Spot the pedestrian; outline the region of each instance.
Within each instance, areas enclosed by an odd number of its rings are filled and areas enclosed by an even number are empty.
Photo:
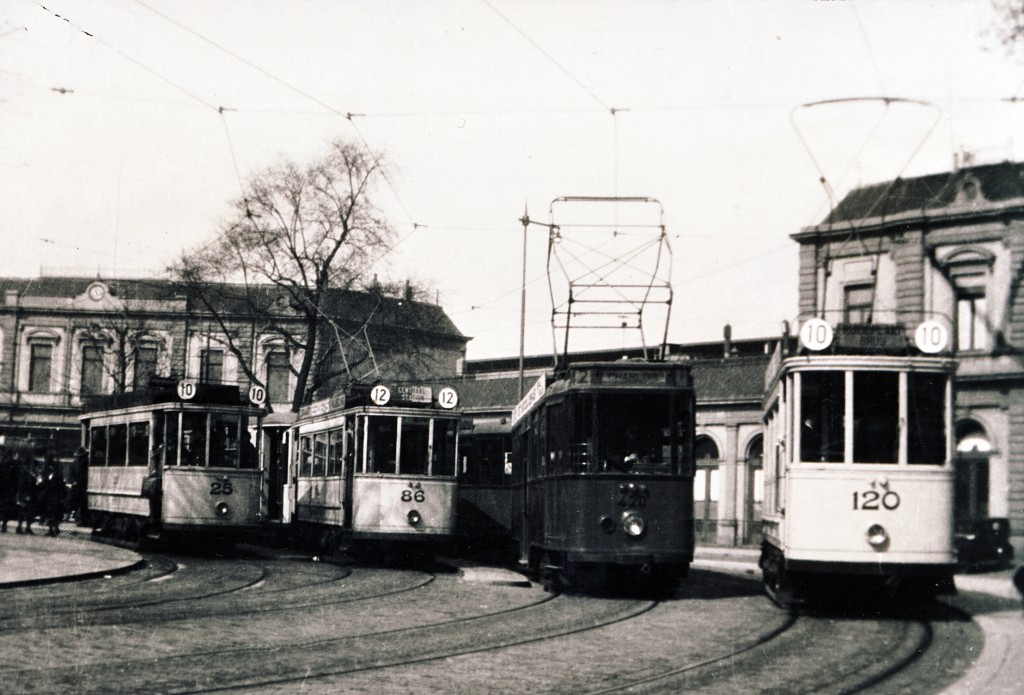
[[[18,477],[16,493],[17,521],[16,534],[34,535],[31,527],[36,514],[37,504],[37,467],[32,458],[20,462],[18,466]]]
[[[49,529],[46,535],[56,537],[60,532],[59,527],[64,515],[65,500],[67,493],[65,482],[58,463],[52,457],[48,457],[43,472],[39,487],[39,507],[44,521]]]
[[[1024,600],[1024,565],[1020,565],[1014,572],[1012,578],[1015,587]]]
[[[79,525],[83,525],[86,514],[88,463],[88,451],[80,446],[75,452],[71,472],[71,487],[69,497],[68,520],[74,519]]]
[[[0,454],[0,532],[6,533],[9,520],[17,517],[16,495],[18,484],[18,471],[14,454],[3,450]]]

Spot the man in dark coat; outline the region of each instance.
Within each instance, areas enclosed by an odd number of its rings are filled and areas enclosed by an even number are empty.
[[[37,502],[36,498],[37,490],[37,467],[33,461],[23,461],[19,466],[16,492],[17,524],[16,533],[33,535],[31,527],[36,514]]]
[[[59,465],[54,459],[48,457],[39,486],[39,506],[40,512],[48,528],[47,536],[58,536],[60,531],[59,526],[63,518],[67,491],[64,479]]]
[[[17,518],[16,494],[18,483],[18,469],[14,455],[4,450],[0,455],[0,532],[7,532],[8,520]]]

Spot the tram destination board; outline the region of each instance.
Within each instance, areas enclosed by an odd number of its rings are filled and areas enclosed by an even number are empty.
[[[627,369],[603,368],[601,369],[580,369],[573,372],[572,382],[576,384],[586,384],[616,386],[658,385],[671,385],[670,369]]]
[[[835,332],[836,348],[842,351],[877,354],[903,354],[907,348],[907,339],[903,326],[887,324],[839,324]]]

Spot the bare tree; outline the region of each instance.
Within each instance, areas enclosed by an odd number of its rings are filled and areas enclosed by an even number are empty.
[[[1024,45],[1024,0],[991,0],[997,20],[993,27],[993,33],[999,42],[1012,53]]]
[[[351,372],[354,362],[373,361],[366,325],[337,321],[338,307],[328,305],[337,292],[364,287],[371,260],[390,246],[394,231],[372,199],[382,174],[381,157],[356,144],[332,141],[325,155],[303,167],[289,160],[252,176],[245,186],[243,196],[233,204],[233,214],[212,243],[184,253],[170,269],[172,276],[184,284],[205,324],[238,359],[238,363],[252,383],[262,383],[252,359],[255,335],[276,335],[289,355],[302,355],[297,365],[291,362],[296,384],[291,406],[295,412],[320,384],[327,382],[341,370]]]

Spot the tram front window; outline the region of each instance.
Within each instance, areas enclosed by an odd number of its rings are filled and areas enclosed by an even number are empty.
[[[845,397],[845,376],[843,372],[832,371],[801,372],[801,394],[800,409],[801,415],[800,456],[801,460],[811,462],[842,462],[844,457],[844,419]]]
[[[908,399],[907,408],[908,432],[907,453],[908,463],[942,465],[946,458],[946,442],[948,434],[946,430],[946,378],[944,374],[910,373],[908,377]]]
[[[432,474],[436,476],[455,476],[455,469],[456,435],[458,424],[458,420],[446,419],[434,420]]]
[[[853,377],[853,463],[897,463],[899,454],[899,375],[895,372],[854,372]]]
[[[366,418],[367,443],[366,472],[371,473],[396,473],[396,453],[398,426],[398,421],[396,417],[380,417],[375,416]]]
[[[181,466],[204,466],[206,456],[207,418],[205,413],[184,412],[182,416],[181,441]]]
[[[598,457],[602,470],[623,472],[630,471],[648,473],[670,473],[672,464],[671,447],[674,438],[678,442],[682,432],[677,431],[673,438],[671,430],[671,398],[667,395],[617,395],[613,397],[598,396],[595,410],[596,422],[592,431],[598,433]]]
[[[407,475],[423,475],[427,474],[428,458],[429,430],[430,422],[429,418],[405,417],[402,419],[399,473]]]
[[[209,466],[234,468],[238,467],[239,455],[239,425],[237,415],[229,414],[216,414],[211,414],[211,426],[210,455]]]

